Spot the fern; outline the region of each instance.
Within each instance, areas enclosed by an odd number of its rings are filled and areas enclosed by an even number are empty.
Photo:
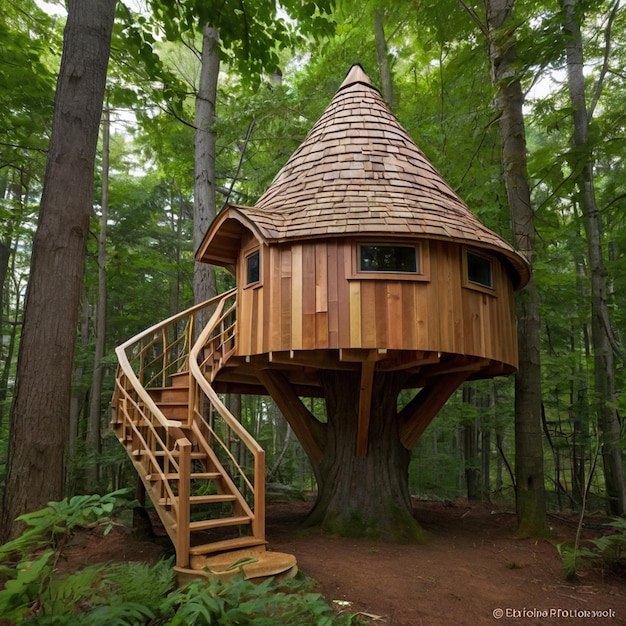
[[[130,506],[129,495],[130,489],[122,489],[103,496],[95,495],[74,496],[70,500],[66,498],[58,502],[49,502],[45,508],[21,516],[17,518],[28,526],[27,530],[20,536],[0,547],[0,561],[4,561],[10,558],[15,554],[23,555],[36,548],[45,545],[56,545],[59,536],[64,536],[74,528],[80,526],[86,526],[101,521],[106,524],[105,535],[112,525],[110,518],[118,508]]]
[[[119,599],[121,601],[142,604],[149,606],[154,605],[156,598],[164,598],[175,586],[175,576],[172,559],[159,561],[154,567],[146,563],[136,562],[116,563],[107,568],[101,582],[101,587],[106,590],[108,601]]]
[[[271,626],[298,624],[300,626],[329,626],[334,623],[334,613],[318,594],[283,591],[270,579],[256,584],[237,577],[226,583],[213,579],[207,582],[195,581],[176,591],[167,600],[170,610],[175,610],[174,616],[167,622],[168,626],[177,626],[197,624],[218,623],[222,626],[238,625]]]
[[[561,558],[567,580],[571,580],[575,578],[581,564],[597,558],[597,554],[593,551],[587,548],[576,547],[570,543],[557,544],[557,550]]]
[[[20,562],[12,573],[13,577],[5,581],[4,589],[0,591],[0,616],[7,619],[14,620],[18,624],[31,608],[46,579],[52,571],[52,558],[55,551],[49,550],[36,559],[25,559]]]
[[[181,588],[176,590],[164,601],[163,608],[167,614],[173,614],[172,618],[167,622],[167,626],[192,626],[196,624],[206,624],[217,623],[219,617],[223,615],[225,604],[224,600],[215,594],[216,588],[210,583],[208,584],[204,581],[198,580],[190,583]]]
[[[181,588],[176,588],[172,560],[162,561],[153,566],[136,562],[127,562],[90,566],[64,576],[54,575],[54,565],[61,554],[56,536],[67,533],[77,526],[104,522],[109,523],[125,492],[115,492],[106,496],[78,496],[58,502],[52,502],[44,509],[21,517],[29,528],[22,536],[0,548],[0,575],[5,586],[0,592],[0,616],[12,624],[26,623],[30,626],[145,626],[187,626],[213,624],[224,626],[276,626],[296,624],[300,626],[323,626],[360,623],[357,619],[348,615],[337,616],[318,594],[312,593],[309,580],[295,579],[278,585],[270,579],[256,584],[237,577],[226,583],[216,579],[198,579]],[[51,549],[33,556],[34,549],[47,544]],[[248,561],[239,561],[233,567],[238,567]]]
[[[590,547],[577,549],[571,544],[560,544],[556,546],[562,560],[567,578],[570,579],[575,577],[578,569],[581,565],[590,565],[594,563],[601,563],[614,569],[626,567],[626,519],[618,518],[609,524],[612,528],[616,528],[619,532],[595,538],[590,541]]]

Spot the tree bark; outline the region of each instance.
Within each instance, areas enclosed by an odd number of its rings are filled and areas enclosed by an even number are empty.
[[[195,102],[195,133],[194,144],[195,148],[194,209],[194,219],[193,230],[194,250],[198,249],[216,213],[216,172],[215,168],[216,150],[216,132],[214,126],[216,115],[217,88],[219,71],[219,31],[207,23],[203,29],[203,37],[199,86]],[[193,282],[194,302],[199,303],[209,299],[217,294],[214,268],[206,264],[194,262]],[[208,320],[209,312],[204,312],[205,319],[199,319],[198,329],[202,329]]]
[[[102,190],[100,224],[97,259],[98,269],[98,292],[95,317],[95,341],[94,362],[90,400],[89,417],[87,435],[87,449],[89,454],[93,455],[93,459],[89,458],[86,472],[89,484],[94,488],[98,481],[99,475],[98,458],[101,451],[101,421],[102,413],[101,400],[103,379],[104,375],[103,360],[105,352],[106,334],[107,286],[107,274],[106,270],[107,250],[106,244],[107,236],[108,205],[109,189],[108,183],[109,177],[109,151],[110,111],[107,104],[104,113],[102,127]]]
[[[388,46],[384,29],[384,9],[380,8],[376,8],[373,13],[377,60],[383,96],[389,108],[393,110],[394,105],[393,88],[393,84],[388,55]]]
[[[0,240],[0,337],[6,336],[4,320],[4,286],[7,280],[11,250],[9,245]],[[0,388],[0,429],[2,428],[4,417],[4,412],[3,408],[6,397],[7,390],[4,386]],[[8,376],[9,362],[0,375],[0,381],[8,380]]]
[[[530,281],[516,299],[516,313],[518,324],[519,370],[515,377],[515,451],[516,507],[519,535],[547,535],[541,416],[540,316],[538,292],[532,268]],[[511,17],[515,0],[485,0],[492,81],[496,91],[496,105],[500,114],[500,131],[502,147],[502,168],[509,206],[515,247],[524,255],[532,266],[535,256],[534,219],[527,174],[526,145],[523,112],[523,94],[520,80],[516,74],[517,57],[515,35]]]
[[[479,436],[480,430],[480,417],[476,417],[469,422],[465,422],[462,426],[463,454],[465,481],[467,493],[467,497],[469,501],[476,501],[481,500],[482,495],[481,490],[481,472],[482,464],[480,461]],[[478,409],[482,408],[482,399],[471,384],[466,384],[463,388],[463,402]]]
[[[583,44],[579,20],[583,13],[576,0],[561,0],[566,36],[566,48],[569,91],[573,110],[574,132],[573,139],[575,150],[572,155],[571,164],[575,174],[579,201],[582,206],[591,276],[592,340],[594,360],[594,392],[593,403],[601,434],[603,467],[609,514],[622,515],[626,512],[626,487],[624,478],[620,420],[617,410],[614,355],[611,339],[611,327],[607,297],[607,275],[602,244],[602,221],[595,195],[592,150],[589,144],[589,117],[586,105]]]
[[[369,444],[366,456],[356,456],[356,435],[358,428],[358,411],[361,379],[358,373],[321,372],[320,376],[325,394],[328,415],[326,443],[319,467],[317,500],[307,520],[307,524],[320,526],[324,531],[342,536],[363,537],[406,543],[424,541],[423,531],[414,518],[408,484],[408,470],[411,454],[401,443],[396,407],[397,397],[401,389],[402,373],[386,374],[376,373],[374,381],[369,429]]]
[[[18,515],[43,507],[48,501],[62,499],[64,489],[64,459],[68,436],[68,421],[73,358],[89,221],[93,198],[94,167],[116,0],[67,0],[68,14],[64,35],[63,52],[57,86],[54,117],[38,226],[33,245],[30,278],[18,361],[15,392],[10,419],[10,434],[6,482],[0,540],[6,540],[21,528],[13,522]]]

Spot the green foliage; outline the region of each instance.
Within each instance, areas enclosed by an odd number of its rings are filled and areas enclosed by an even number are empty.
[[[626,573],[626,518],[616,518],[609,525],[616,531],[590,540],[590,547],[577,547],[570,543],[561,543],[556,546],[562,561],[567,579],[574,579],[581,567],[590,567],[596,564],[609,568],[612,572]]]
[[[3,566],[0,570],[1,578],[9,577],[4,582],[4,588],[0,592],[0,614],[6,619],[18,619],[23,616],[32,604],[40,591],[44,582],[52,571],[52,558],[54,554],[54,550],[47,550],[44,554],[38,557],[26,558],[20,561],[14,569]]]
[[[168,625],[175,626],[194,624],[218,623],[225,625],[239,625],[252,624],[260,626],[272,626],[276,624],[329,625],[335,623],[332,609],[324,602],[319,594],[301,592],[298,588],[301,583],[294,581],[278,584],[269,579],[260,583],[252,583],[236,577],[232,582],[225,583],[215,580],[207,582],[195,581],[176,591],[167,600],[167,604],[176,612]]]
[[[337,616],[320,595],[309,590],[309,580],[301,577],[281,583],[268,579],[260,583],[246,581],[239,577],[227,582],[199,579],[177,589],[172,559],[162,560],[154,565],[138,562],[121,562],[91,565],[63,576],[55,574],[55,564],[61,553],[55,535],[73,528],[99,522],[103,525],[110,522],[109,516],[116,511],[124,494],[117,492],[104,496],[80,496],[57,503],[50,503],[45,509],[22,517],[30,528],[22,536],[0,548],[0,579],[4,587],[0,592],[0,616],[14,625],[24,623],[40,626],[137,626],[143,624],[177,626],[201,624],[273,626],[278,625],[326,626],[359,623],[350,615]],[[17,563],[11,564],[6,560],[17,553],[22,555]]]
[[[73,528],[99,523],[104,525],[104,534],[108,533],[112,527],[111,517],[122,507],[129,507],[130,490],[123,489],[101,496],[96,494],[75,496],[70,499],[66,498],[59,502],[50,502],[46,508],[20,516],[18,520],[24,523],[27,527],[26,531],[18,537],[0,547],[0,561],[4,561],[15,554],[25,555],[31,550],[36,547],[48,544],[55,546],[60,536],[66,536]]]
[[[300,579],[277,584],[272,578],[256,584],[238,577],[228,582],[199,579],[177,589],[171,560],[162,561],[153,566],[134,562],[93,565],[62,577],[52,575],[50,561],[53,551],[49,551],[36,561],[22,563],[18,577],[7,582],[6,589],[0,592],[0,610],[2,615],[18,624],[22,623],[46,625],[71,623],[80,626],[159,624],[170,626],[190,626],[195,624],[246,625],[265,626],[284,625],[321,626],[356,623],[350,615],[337,616],[319,594],[305,591]]]

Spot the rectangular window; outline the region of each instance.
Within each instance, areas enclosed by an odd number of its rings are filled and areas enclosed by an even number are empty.
[[[260,281],[260,254],[258,250],[246,257],[246,285],[250,285],[256,283]]]
[[[466,252],[467,264],[467,279],[469,283],[493,289],[493,272],[492,261],[488,258],[468,251]]]
[[[419,273],[418,262],[417,248],[413,246],[383,245],[376,245],[364,244],[359,246],[359,272],[366,272],[410,273]]]

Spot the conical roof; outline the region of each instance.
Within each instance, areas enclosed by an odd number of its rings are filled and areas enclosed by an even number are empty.
[[[253,222],[256,230],[266,241],[320,238],[375,233],[389,237],[414,236],[460,241],[497,252],[505,256],[516,271],[516,286],[522,286],[529,280],[527,263],[505,240],[483,225],[448,184],[401,126],[360,65],[354,65],[325,111],[304,140],[253,207],[229,206],[227,211],[234,219]],[[201,254],[208,249],[203,244],[198,257],[207,259]],[[222,223],[229,216],[225,214],[217,221]]]

